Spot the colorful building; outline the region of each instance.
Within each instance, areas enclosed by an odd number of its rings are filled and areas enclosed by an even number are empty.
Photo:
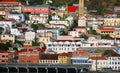
[[[42,64],[58,64],[58,58],[59,54],[40,54],[40,59],[39,63]]]
[[[60,55],[59,53],[58,59],[58,63],[61,64],[71,64],[71,60],[69,55],[67,54],[69,53],[61,53]]]
[[[93,56],[95,57],[90,57],[89,59],[92,63],[92,65],[90,69],[90,70],[94,71],[98,70],[102,70],[104,68],[108,68],[108,58],[104,56]]]
[[[26,63],[24,64],[29,63],[27,64],[32,63],[34,63],[32,64],[37,63],[38,65],[39,61],[39,52],[35,51],[37,52],[32,51],[34,52],[20,52],[18,55],[18,63]]]
[[[9,53],[5,50],[0,50],[0,64],[4,63],[8,63],[9,59]]]

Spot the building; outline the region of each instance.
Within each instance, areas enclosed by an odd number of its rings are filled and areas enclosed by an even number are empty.
[[[12,41],[13,44],[15,41],[15,36],[14,35],[6,34],[1,34],[0,37],[1,41],[2,40]]]
[[[21,13],[22,11],[22,7],[23,7],[25,6],[16,0],[3,0],[1,1],[0,2],[0,9],[4,9],[9,11],[10,12],[16,12]]]
[[[108,26],[112,27],[113,25],[113,27],[120,26],[120,18],[104,18],[103,25],[104,26]]]
[[[26,46],[32,46],[32,41],[25,41],[23,45]]]
[[[92,47],[112,47],[110,46],[114,45],[114,41],[113,40],[101,39],[97,39],[94,37],[89,37],[87,41],[85,42],[91,44],[89,47],[91,46]]]
[[[120,38],[120,28],[115,28],[115,30],[110,36],[113,38]]]
[[[3,16],[7,15],[9,12],[5,10],[1,9],[0,10],[0,15]]]
[[[80,32],[76,31],[69,31],[68,35],[71,35],[73,37],[80,37]]]
[[[5,50],[0,50],[0,64],[6,63],[4,64],[8,63],[9,59],[9,53]]]
[[[29,14],[29,19],[30,23],[39,23],[43,24],[47,23],[48,19],[48,15],[41,14],[39,15],[33,14]]]
[[[57,40],[53,42],[50,42],[46,43],[47,50],[50,50],[48,49],[52,50],[57,53],[61,53],[66,52],[64,53],[72,52],[78,49],[80,48],[78,47],[80,47],[82,43],[78,41],[79,42],[77,42],[70,40]]]
[[[23,14],[8,14],[6,18],[9,19],[13,19],[17,21],[17,22],[21,22],[25,21],[25,18]]]
[[[49,28],[58,29],[66,29],[66,26],[63,24],[49,24],[48,26]]]
[[[95,57],[90,57],[89,59],[92,63],[90,70],[94,71],[98,70],[102,70],[104,68],[108,68],[108,58],[104,56],[93,56]]]
[[[51,42],[52,40],[52,38],[50,37],[39,37],[38,40],[38,42],[47,43],[47,42]]]
[[[98,27],[96,31],[97,33],[102,34],[110,34],[108,35],[112,34],[114,34],[112,33],[116,30],[115,29],[114,27]]]
[[[72,16],[74,19],[78,19],[78,14],[79,6],[67,6],[67,9],[68,15]]]
[[[79,26],[75,28],[74,29],[74,30],[86,35],[87,33],[87,28],[83,26]]]
[[[16,28],[11,28],[10,30],[10,34],[17,36],[22,35],[18,29]]]
[[[48,29],[46,30],[42,29],[44,30],[40,29],[42,30],[37,30],[38,35],[39,34],[42,34],[48,32],[52,32],[53,33],[53,37],[51,38],[56,39],[58,38],[58,37],[61,33],[59,29],[55,30],[56,29]]]
[[[79,49],[79,50],[74,51],[72,54],[71,60],[71,64],[75,65],[79,65],[79,66],[84,68],[89,69],[92,63],[93,62],[89,61],[89,52],[88,51]]]
[[[86,19],[79,19],[78,22],[78,26],[83,27],[87,26],[86,25]]]
[[[113,69],[111,70],[120,70],[120,53],[119,55],[116,51],[112,50],[106,50],[104,54],[104,56],[107,56],[108,58],[108,67],[111,68]]]
[[[114,6],[114,11],[119,13],[120,11],[120,6],[116,6],[115,8]]]
[[[12,28],[14,26],[16,26],[16,21],[13,19],[7,19],[3,20],[0,20],[0,26]]]
[[[42,14],[49,15],[50,13],[51,7],[49,5],[43,4],[44,5],[31,6],[26,6],[23,8],[23,12],[27,13],[38,14]]]
[[[58,59],[58,63],[61,64],[71,64],[71,60],[69,55],[67,54],[69,53],[61,53],[60,55],[59,53]]]
[[[70,25],[67,20],[53,20],[48,22],[51,24],[57,24],[55,25],[59,24],[63,24],[68,27],[70,26]]]
[[[31,64],[29,63],[35,64],[33,63],[38,64],[39,62],[39,52],[35,51],[31,52],[20,52],[18,55],[18,63],[23,63],[28,64],[26,63]]]
[[[33,41],[35,38],[35,32],[29,31],[27,32],[25,32],[25,40],[29,41]]]
[[[58,58],[59,54],[40,54],[40,59],[39,63],[42,64],[58,64]]]

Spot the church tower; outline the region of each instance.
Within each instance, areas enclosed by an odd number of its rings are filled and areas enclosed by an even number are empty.
[[[84,16],[84,0],[79,0],[79,19]]]
[[[86,20],[84,16],[85,15],[84,6],[84,0],[79,0],[79,12],[78,16],[79,14],[78,26],[80,26],[85,27],[86,25]]]

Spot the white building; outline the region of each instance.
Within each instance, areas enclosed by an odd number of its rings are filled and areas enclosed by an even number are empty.
[[[63,29],[64,29],[67,27],[63,24],[56,24],[58,25],[54,24],[49,24],[48,27],[51,28]]]
[[[78,26],[86,26],[86,20],[84,19],[79,19],[78,22]]]
[[[48,19],[48,15],[42,15],[44,14],[36,15],[31,15],[30,13],[29,18],[31,23],[42,23],[43,24],[47,23]]]
[[[93,62],[92,63],[90,70],[94,71],[98,70],[102,70],[104,68],[108,68],[108,58],[104,56],[99,56],[97,57],[90,57],[89,60]]]
[[[21,35],[20,31],[16,28],[11,28],[10,31],[10,33],[17,36]]]
[[[114,41],[112,40],[100,39],[95,39],[95,37],[89,37],[88,40],[83,42],[84,44],[85,45],[87,44],[87,46],[83,46],[81,47],[112,47],[114,45]]]
[[[54,42],[49,42],[46,44],[47,50],[50,49],[58,53],[61,53],[66,52],[64,53],[72,52],[80,48],[81,44],[80,46],[81,42],[76,42],[68,40],[70,41],[61,40],[60,42],[59,40]]]
[[[68,35],[71,35],[73,37],[80,37],[80,32],[76,31],[69,31]]]
[[[65,26],[69,26],[70,25],[67,20],[62,21],[64,20],[53,20],[48,22],[51,24],[57,24],[55,25],[60,24],[64,24]]]
[[[46,30],[37,30],[37,33],[42,33],[49,32],[53,32],[54,33],[54,37],[52,38],[57,39],[60,34],[60,30],[58,29],[59,30],[52,29],[48,29]]]
[[[29,41],[33,41],[35,38],[35,32],[29,31],[27,32],[25,32],[25,40]]]
[[[8,14],[7,16],[8,20],[9,18],[12,19],[16,20],[17,22],[24,21],[25,21],[25,18],[23,14]]]
[[[108,58],[108,67],[111,68],[113,69],[111,70],[120,70],[120,54],[119,54],[113,50],[106,50],[105,53]]]
[[[7,19],[5,20],[1,20],[0,22],[0,26],[12,28],[13,25],[16,25],[16,21],[12,19]]]

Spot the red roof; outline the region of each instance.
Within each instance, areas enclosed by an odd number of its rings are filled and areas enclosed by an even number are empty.
[[[68,12],[75,12],[78,8],[78,6],[68,6],[67,9]]]
[[[107,60],[107,57],[103,56],[98,56],[96,57],[91,57],[88,59],[97,60]]]
[[[68,53],[62,53],[60,54],[58,55],[60,56],[69,56]]]
[[[98,28],[101,32],[114,32],[116,30],[112,27],[102,27]]]
[[[8,53],[8,51],[6,50],[0,50],[0,53]]]

